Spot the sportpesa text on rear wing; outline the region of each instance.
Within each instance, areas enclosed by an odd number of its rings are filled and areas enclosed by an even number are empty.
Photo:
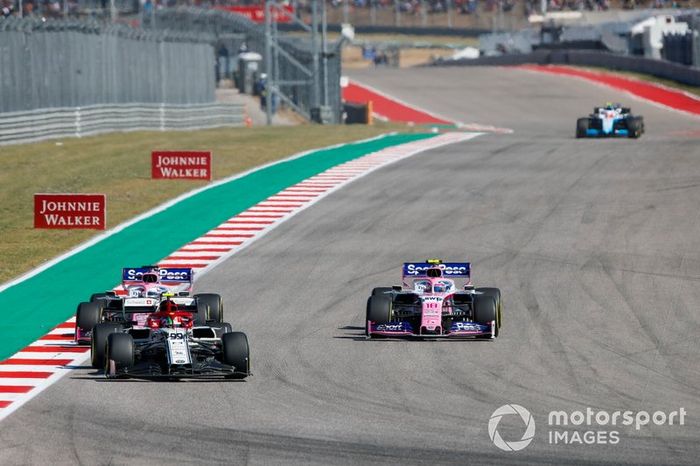
[[[409,287],[413,285],[408,280],[427,277],[427,270],[433,267],[437,267],[441,268],[445,278],[455,279],[455,282],[460,282],[463,284],[469,284],[471,281],[471,264],[468,262],[442,262],[438,263],[420,262],[407,262],[403,264],[402,277],[403,286]]]
[[[124,287],[132,286],[141,282],[144,273],[154,273],[158,275],[160,284],[169,288],[171,287],[184,290],[189,289],[193,282],[193,270],[190,268],[171,268],[149,267],[132,267],[122,269],[122,283]]]

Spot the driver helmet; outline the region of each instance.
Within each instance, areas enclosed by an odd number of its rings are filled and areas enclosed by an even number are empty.
[[[177,304],[170,300],[171,299],[167,299],[163,301],[162,301],[159,307],[159,311],[161,312],[170,313],[177,312],[178,308]]]

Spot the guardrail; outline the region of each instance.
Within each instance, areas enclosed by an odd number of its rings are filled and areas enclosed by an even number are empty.
[[[211,103],[207,104],[175,105],[151,104],[127,104],[99,105],[71,108],[56,108],[17,112],[0,113],[0,145],[34,142],[56,138],[89,136],[107,132],[147,130],[186,130],[231,126],[243,126],[245,116],[244,105]]]

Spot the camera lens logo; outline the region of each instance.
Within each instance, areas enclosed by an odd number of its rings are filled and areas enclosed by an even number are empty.
[[[521,406],[516,404],[508,404],[500,407],[494,411],[489,421],[488,430],[490,438],[494,445],[500,449],[506,451],[520,451],[527,447],[531,442],[535,434],[535,423],[534,419],[528,410]],[[506,415],[516,415],[520,416],[526,427],[525,431],[521,439],[517,441],[504,441],[497,429],[499,423],[502,417]]]

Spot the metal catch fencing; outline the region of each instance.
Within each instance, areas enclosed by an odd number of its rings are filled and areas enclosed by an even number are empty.
[[[342,107],[340,83],[341,71],[341,42],[330,43],[325,54],[326,65],[319,68],[319,75],[315,83],[327,83],[327,92],[314,88],[314,81],[304,69],[311,69],[314,58],[314,54],[309,40],[301,37],[278,35],[279,47],[275,48],[273,60],[275,77],[283,94],[289,97],[289,103],[298,111],[309,118],[313,109],[321,105],[329,107],[335,124],[339,121]],[[224,44],[228,47],[245,44],[248,52],[257,52],[265,58],[265,31],[262,26],[254,23],[243,16],[217,10],[207,10],[195,8],[166,8],[157,12],[154,27],[158,30],[169,30],[186,31],[191,34],[213,35],[217,47]],[[228,52],[235,56],[236,50]],[[265,70],[269,75],[271,70]]]
[[[40,109],[28,111],[0,113],[0,145],[34,142],[58,138],[87,136],[116,131],[121,131],[199,129],[218,127],[240,126],[244,124],[245,110],[243,105],[209,103],[205,104],[171,105],[163,104],[130,104],[94,105],[85,107]]]
[[[95,21],[22,19],[10,17],[0,21],[0,113],[59,107],[82,107],[97,105],[141,103],[190,104],[210,103],[215,101],[215,58],[211,36],[202,32],[192,34],[181,31],[146,31],[118,24],[106,24]]]

